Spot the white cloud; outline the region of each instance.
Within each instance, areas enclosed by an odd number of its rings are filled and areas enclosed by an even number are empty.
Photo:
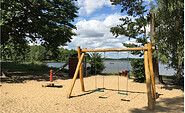
[[[79,35],[74,37],[73,36],[72,42],[67,45],[69,46],[68,48],[72,49],[76,49],[77,46],[81,46],[82,48],[84,47],[93,49],[104,48],[123,48],[123,47],[122,43],[126,40],[129,39],[125,36],[120,36],[117,38],[114,37],[110,32],[110,28],[117,25],[117,24],[121,24],[121,21],[119,21],[119,18],[122,17],[120,14],[115,13],[115,14],[107,16],[103,21],[97,20],[90,20],[88,21],[84,19],[76,23],[77,30],[74,31]]]
[[[141,44],[142,43],[138,43],[137,44],[136,39],[131,39],[127,41],[124,43],[130,44],[134,44],[140,46]]]
[[[109,15],[106,16],[104,20],[93,20],[95,19],[90,20],[80,19],[76,24],[77,30],[73,30],[79,35],[73,37],[72,42],[67,44],[69,45],[64,48],[71,49],[76,49],[78,45],[79,46],[82,48],[93,49],[98,49],[115,48],[126,48],[121,44],[124,43],[136,43],[135,39],[132,39],[128,41],[128,37],[124,36],[120,36],[117,38],[116,38],[111,34],[110,29],[110,28],[120,24],[123,22],[119,21],[119,18],[123,17],[125,17],[121,15],[116,13],[115,14]],[[123,58],[123,57],[127,57],[128,53],[126,52],[120,52],[120,57]],[[114,51],[113,55],[110,53],[106,53],[109,57],[116,58],[115,52]],[[132,57],[135,57],[131,55],[129,55]]]
[[[81,37],[103,37],[104,35],[105,30],[106,26],[100,21],[94,20],[85,21],[87,20],[84,20],[80,21],[76,24],[77,28],[76,32],[78,35],[79,33]]]
[[[92,17],[90,18],[93,20],[97,20],[101,21],[105,20],[107,16],[108,16],[110,15],[104,13],[98,16]]]
[[[79,0],[77,1],[78,3],[79,8],[80,6],[79,13],[81,15],[89,15],[93,12],[98,9],[100,9],[104,6],[115,7],[112,5],[111,4],[110,0]]]
[[[126,16],[121,16],[121,15],[116,13],[112,15],[110,15],[105,19],[103,23],[107,26],[108,26],[112,27],[117,25],[122,23],[121,22],[119,19],[119,18],[124,17]]]
[[[149,35],[150,31],[150,25],[147,25],[146,28],[146,34]]]

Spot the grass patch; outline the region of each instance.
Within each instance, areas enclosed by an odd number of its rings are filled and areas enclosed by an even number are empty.
[[[39,72],[49,72],[51,68],[52,69],[55,71],[59,69],[60,68],[51,67],[53,68],[49,67],[41,62],[26,62],[22,63],[8,62],[1,62],[1,69],[4,70],[8,70],[10,72],[14,71],[29,72],[34,72],[32,73]],[[64,72],[68,72],[68,70],[66,69],[61,70]]]
[[[174,81],[175,77],[176,76],[162,76],[163,79],[173,79]]]

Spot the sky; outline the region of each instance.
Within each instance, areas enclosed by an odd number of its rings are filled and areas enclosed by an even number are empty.
[[[124,43],[136,43],[134,39],[128,40],[128,37],[124,36],[119,36],[116,38],[111,34],[110,29],[110,28],[115,26],[121,24],[121,21],[119,21],[119,18],[128,16],[125,12],[121,13],[120,14],[121,8],[121,6],[110,5],[112,3],[108,0],[78,0],[74,3],[79,7],[78,14],[79,17],[72,23],[76,25],[77,29],[73,31],[78,35],[71,38],[73,38],[69,44],[68,42],[66,47],[65,45],[64,48],[69,49],[76,49],[78,45],[82,48],[92,49],[96,49],[117,48],[126,48],[121,44]],[[105,55],[103,52],[103,56],[111,58],[118,58],[118,54],[119,54],[119,58],[124,58],[128,57],[128,52],[121,52],[117,54],[117,52],[114,52],[108,53],[106,51]],[[139,56],[134,56],[130,54],[129,53],[129,57],[133,58],[137,58]],[[149,3],[149,1],[145,1],[145,5]],[[149,32],[149,25],[147,28],[147,32]]]

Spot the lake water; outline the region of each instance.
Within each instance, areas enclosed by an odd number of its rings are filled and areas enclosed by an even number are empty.
[[[103,73],[117,73],[118,71],[127,70],[132,70],[132,68],[130,62],[131,61],[126,61],[110,60],[105,60],[104,63],[106,68],[103,70]],[[171,67],[170,69],[166,69],[166,65],[160,64],[159,65],[159,74],[162,75],[166,75],[171,76],[175,74],[173,73],[177,72],[173,69]],[[46,63],[47,66],[52,67],[60,67],[64,65],[66,63]],[[87,67],[90,66],[87,62]],[[68,66],[64,67],[67,69],[68,69]]]

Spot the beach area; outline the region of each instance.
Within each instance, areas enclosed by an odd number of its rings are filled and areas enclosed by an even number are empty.
[[[45,74],[39,75],[23,75],[16,78],[16,76],[14,77],[14,81],[9,80],[9,82],[1,82],[0,90],[1,92],[1,113],[184,113],[184,86],[176,86],[170,83],[162,84],[156,84],[157,99],[156,100],[155,110],[151,112],[148,108],[148,103],[146,89],[146,83],[137,83],[132,80],[125,77],[119,76],[104,76],[100,75],[87,77],[84,77],[85,92],[81,91],[80,79],[77,79],[70,99],[67,98],[67,94],[72,82],[72,78],[70,78],[63,76],[54,76],[54,87],[44,87],[49,80],[49,76]],[[102,89],[102,92],[95,91],[96,87]],[[125,95],[118,94],[118,86],[119,88],[119,92],[129,94]],[[117,83],[119,79],[119,84]],[[104,80],[104,85],[103,82],[103,78]]]

